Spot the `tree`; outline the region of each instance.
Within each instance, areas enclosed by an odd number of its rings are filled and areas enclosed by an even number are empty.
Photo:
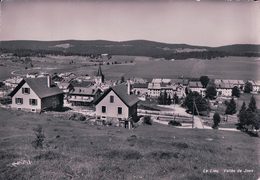
[[[121,76],[121,80],[120,78],[121,83],[125,82],[125,80],[124,76]]]
[[[194,101],[196,105],[199,112],[199,113],[203,111],[207,111],[209,109],[209,105],[206,99],[201,96],[198,92],[192,92],[190,93],[189,93],[186,97],[184,101],[184,106],[186,106],[188,111],[192,112],[197,113],[196,110],[195,108],[194,110]]]
[[[256,112],[257,108],[256,104],[256,100],[255,100],[254,96],[251,96],[250,103],[249,101],[248,110],[249,108],[252,112]]]
[[[171,96],[169,94],[167,97],[167,103],[165,104],[170,105],[171,103]]]
[[[213,116],[213,121],[214,123],[212,127],[213,129],[217,128],[220,122],[221,118],[218,112],[215,112]]]
[[[240,97],[240,89],[236,86],[235,85],[232,89],[232,96],[239,97]]]
[[[232,115],[236,113],[236,104],[234,98],[232,98],[228,104],[225,112],[227,115]]]
[[[214,86],[208,86],[206,89],[206,97],[212,100],[213,99],[216,97],[217,93],[216,87]]]
[[[251,93],[252,89],[253,91],[253,87],[252,82],[251,84],[248,80],[245,84],[244,88],[244,92],[247,93]]]
[[[179,102],[179,98],[175,92],[173,99],[174,103],[174,104],[178,104]]]
[[[200,81],[204,88],[206,88],[210,80],[208,76],[201,76],[200,79]]]
[[[243,102],[243,103],[240,110],[238,115],[239,119],[238,127],[241,129],[243,129],[246,124],[246,110],[247,108],[245,102]]]

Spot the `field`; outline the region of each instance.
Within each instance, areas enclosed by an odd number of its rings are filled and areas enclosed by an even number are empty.
[[[102,68],[107,79],[120,79],[121,75],[127,78],[131,77],[156,78],[171,78],[183,76],[186,77],[199,77],[202,75],[207,75],[211,78],[236,79],[242,79],[246,80],[251,79],[259,79],[260,75],[259,68],[260,70],[260,60],[256,58],[240,57],[229,57],[210,60],[204,60],[194,59],[170,61],[145,57],[127,56],[113,56],[113,58],[105,62],[110,62],[110,65],[103,65]],[[1,67],[0,80],[9,75],[10,76],[11,71],[16,70],[18,74],[25,74],[30,71],[40,71],[38,70],[49,72],[63,72],[70,71],[79,74],[87,74],[92,75],[97,71],[97,66],[92,66],[98,63],[91,63],[81,57],[68,57],[58,56],[59,57],[36,58],[32,58],[33,60],[34,68],[29,70],[25,70],[22,64],[13,64]],[[116,61],[123,64],[111,64]],[[74,64],[68,64],[72,59]],[[7,63],[2,60],[1,63]]]
[[[240,132],[230,132],[214,130],[182,129],[156,124],[150,125],[142,125],[135,129],[129,130],[122,128],[109,127],[89,125],[86,121],[70,121],[67,116],[63,115],[45,114],[35,114],[9,110],[5,109],[0,109],[0,134],[1,138],[0,143],[0,179],[156,179],[194,179],[243,179],[247,180],[252,179],[257,179],[259,176],[259,161],[260,156],[258,151],[260,143],[259,138],[254,138]],[[46,137],[43,149],[34,149],[30,143],[36,138],[33,129],[39,125],[42,126]],[[29,164],[24,163],[16,166],[12,166],[13,162],[31,161]],[[239,170],[240,168],[243,172],[230,172],[230,170]]]

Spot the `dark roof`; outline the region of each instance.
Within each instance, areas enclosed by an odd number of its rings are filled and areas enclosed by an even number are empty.
[[[39,98],[43,98],[60,94],[64,93],[57,87],[58,86],[53,85],[50,87],[47,86],[47,77],[43,77],[39,78],[27,78],[22,80],[18,85],[10,94],[10,96],[14,96],[16,93],[25,83],[26,82],[29,86],[36,94]]]
[[[125,84],[121,84],[113,87],[111,87],[107,90],[106,90],[102,96],[101,95],[94,104],[96,104],[97,105],[111,90],[114,91],[117,96],[129,107],[130,107],[137,103],[139,100],[136,95],[131,95],[127,94],[127,86]]]
[[[148,88],[148,83],[136,83],[131,86],[134,88]]]
[[[73,87],[89,87],[93,85],[93,82],[89,81],[84,81],[80,82],[76,81],[72,81],[71,83]]]

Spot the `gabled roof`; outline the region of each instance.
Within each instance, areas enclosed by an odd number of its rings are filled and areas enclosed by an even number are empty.
[[[110,87],[109,89],[105,91],[103,95],[98,98],[98,99],[93,103],[97,105],[109,92],[114,91],[114,92],[124,103],[126,105],[129,107],[130,107],[137,103],[139,100],[135,95],[131,95],[127,94],[127,86],[125,84],[121,84],[113,87]]]
[[[43,98],[60,94],[64,93],[57,87],[58,86],[53,85],[50,87],[47,86],[47,77],[42,77],[40,78],[27,78],[22,80],[10,94],[10,96],[14,96],[19,89],[26,83],[28,84],[30,88],[34,91],[39,98]]]

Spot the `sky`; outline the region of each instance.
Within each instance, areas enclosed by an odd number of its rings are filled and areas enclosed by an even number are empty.
[[[170,43],[182,43],[195,45],[212,46],[217,46],[233,44],[260,44],[260,2],[249,1],[227,0],[141,0],[41,0],[2,0],[0,10],[0,40],[64,40],[68,39],[85,40],[95,40],[99,39],[106,40],[120,41],[142,39]]]

